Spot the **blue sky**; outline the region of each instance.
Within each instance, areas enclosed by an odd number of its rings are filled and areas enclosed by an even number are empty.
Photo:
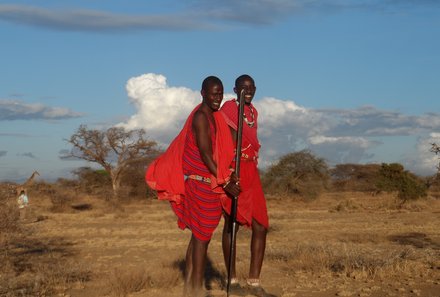
[[[273,0],[209,1],[205,0],[117,1],[108,0],[80,1],[23,1],[0,1],[0,180],[21,181],[37,169],[42,178],[49,180],[68,175],[71,170],[86,165],[80,161],[67,161],[58,159],[61,151],[71,148],[66,141],[81,124],[101,129],[116,125],[132,128],[144,128],[151,137],[165,146],[174,136],[194,104],[200,101],[199,93],[201,81],[210,74],[221,78],[225,87],[225,99],[231,98],[234,79],[245,72],[256,78],[257,90],[254,102],[260,113],[261,166],[265,167],[285,153],[307,148],[326,159],[329,164],[399,162],[413,172],[424,175],[433,174],[438,160],[429,150],[431,142],[440,142],[440,0]]]

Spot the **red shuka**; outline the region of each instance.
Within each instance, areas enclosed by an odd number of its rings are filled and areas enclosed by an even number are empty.
[[[147,169],[145,179],[148,185],[157,192],[158,199],[170,201],[175,212],[179,219],[179,227],[192,227],[187,225],[188,220],[182,217],[182,212],[180,204],[188,204],[187,198],[193,200],[195,191],[189,191],[192,187],[194,190],[194,181],[187,180],[187,189],[185,186],[185,181],[183,161],[185,142],[189,134],[192,134],[192,123],[193,115],[200,105],[198,105],[191,113],[179,135],[174,139],[166,151],[160,157],[153,161]],[[218,112],[214,112],[215,125],[216,129],[215,138],[213,142],[213,158],[217,165],[217,172],[216,177],[211,174],[211,184],[205,189],[219,195],[219,199],[226,196],[221,185],[230,179],[231,172],[229,169],[234,156],[234,146],[229,127],[226,123],[222,115]],[[205,240],[210,239],[203,235],[198,239]],[[188,197],[189,193],[194,193]],[[206,187],[200,184],[201,187]]]
[[[243,133],[240,169],[240,182],[241,192],[238,199],[237,210],[237,221],[247,227],[251,227],[253,219],[268,229],[269,223],[266,202],[262,188],[257,165],[258,157],[258,153],[260,146],[257,136],[257,129],[258,125],[257,120],[258,113],[254,107],[245,105],[245,114],[248,119],[251,119],[251,113],[250,108],[252,108],[254,116],[254,125],[251,127],[244,123],[243,128]],[[220,111],[224,116],[229,126],[236,130],[238,121],[238,106],[235,99],[224,103]],[[231,199],[222,197],[222,206],[226,213],[230,214],[231,204]]]

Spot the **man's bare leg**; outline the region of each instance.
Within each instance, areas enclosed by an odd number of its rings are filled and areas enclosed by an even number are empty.
[[[276,297],[276,295],[271,294],[265,291],[262,287],[260,281],[260,275],[264,258],[266,242],[267,229],[256,221],[254,219],[252,222],[252,229],[251,252],[251,261],[249,271],[249,277],[247,280],[248,287],[251,294],[255,296],[262,297]]]
[[[263,226],[253,219],[252,222],[252,228],[251,251],[251,259],[249,273],[249,279],[259,279],[264,258],[266,242],[267,229]]]
[[[192,278],[191,276],[193,296],[203,296],[203,280],[205,272],[206,260],[208,249],[209,241],[201,241],[194,237],[194,234],[191,239],[193,243],[192,248]]]
[[[193,262],[192,258],[193,248],[193,238],[192,236],[188,246],[186,254],[185,265],[184,286],[184,296],[190,296],[191,294],[192,281]]]

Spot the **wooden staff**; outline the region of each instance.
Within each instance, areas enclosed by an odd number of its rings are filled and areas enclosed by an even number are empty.
[[[237,219],[236,221],[237,213],[237,208],[238,196],[232,197],[231,206],[230,219],[229,221],[231,225],[229,226],[231,234],[230,237],[230,247],[228,269],[227,294],[227,297],[229,297],[229,294],[231,282],[231,270],[233,261],[234,249],[236,239]],[[241,151],[242,143],[243,119],[244,107],[245,102],[244,95],[245,91],[246,90],[242,89],[239,96],[238,121],[236,143],[235,168],[235,174],[239,179],[240,171]]]

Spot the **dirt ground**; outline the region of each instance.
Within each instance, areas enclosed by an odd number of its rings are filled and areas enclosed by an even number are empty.
[[[271,226],[268,234],[266,254],[261,279],[266,290],[281,297],[368,296],[374,297],[389,296],[440,296],[440,200],[430,199],[410,204],[402,208],[395,207],[393,198],[387,194],[373,196],[356,193],[329,193],[315,201],[306,203],[292,199],[268,197],[268,204]],[[135,296],[139,297],[162,296],[182,296],[184,258],[190,234],[188,230],[182,231],[176,227],[176,219],[167,202],[154,200],[140,201],[114,208],[103,205],[104,201],[85,197],[75,203],[71,211],[59,213],[49,211],[49,202],[33,197],[33,213],[44,219],[25,224],[36,241],[45,243],[45,248],[55,254],[62,255],[60,265],[65,269],[88,271],[88,276],[69,283],[58,291],[57,296],[83,297],[96,296]],[[212,296],[226,296],[224,288],[225,271],[221,249],[221,228],[223,221],[213,236],[208,252],[209,259],[206,275],[206,286]],[[240,281],[244,284],[249,263],[249,252],[250,230],[240,229],[237,241],[237,267]]]

